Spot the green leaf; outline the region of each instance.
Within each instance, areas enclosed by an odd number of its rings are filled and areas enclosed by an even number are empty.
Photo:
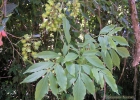
[[[29,73],[39,71],[45,69],[47,69],[53,66],[54,64],[55,63],[49,61],[47,62],[42,62],[36,63],[29,67],[24,73],[25,75],[25,73]]]
[[[110,52],[113,64],[119,68],[120,70],[120,59],[117,53],[112,49],[109,50]]]
[[[99,75],[98,71],[100,71],[96,68],[92,68],[92,70],[91,70],[93,75],[96,80],[96,81],[98,84],[100,79]]]
[[[101,52],[103,60],[107,67],[111,70],[112,70],[113,66],[112,60],[109,53],[108,52],[107,50],[106,55],[102,52]]]
[[[88,34],[86,34],[85,37],[85,41],[96,42],[95,39],[94,39]]]
[[[129,52],[128,51],[125,47],[117,47],[117,52],[121,57],[125,58],[130,56]]]
[[[62,51],[64,56],[66,55],[69,49],[69,46],[66,45],[66,43],[64,43]]]
[[[75,84],[74,85],[73,90],[74,100],[84,100],[85,94],[86,96],[86,88],[80,77],[79,76]]]
[[[111,72],[106,69],[101,71],[104,73],[104,78],[107,83],[111,88],[112,90],[118,94],[119,94],[118,91],[118,90],[115,80],[112,75]]]
[[[91,56],[93,57],[84,57],[86,58],[88,62],[97,67],[101,68],[105,68],[105,66],[104,66],[102,61],[96,56]]]
[[[49,88],[48,79],[48,75],[45,76],[45,77],[40,80],[37,84],[35,94],[35,100],[41,100],[45,95],[46,94],[48,93]]]
[[[64,60],[65,62],[70,61],[76,60],[75,59],[79,56],[77,54],[73,53],[69,53],[65,56]]]
[[[90,75],[91,69],[92,67],[88,65],[82,65],[82,68],[86,74]]]
[[[41,52],[35,55],[36,57],[46,59],[53,59],[61,56],[58,55],[58,54],[52,51],[45,51]]]
[[[108,37],[108,39],[110,47],[116,50],[117,50],[116,45],[116,44],[112,39],[111,37]]]
[[[69,44],[71,40],[71,36],[69,30],[70,30],[70,26],[69,22],[66,17],[63,17],[63,27],[66,39]]]
[[[95,50],[87,50],[83,52],[83,56],[95,56],[95,54],[99,51]]]
[[[58,93],[58,86],[56,80],[56,79],[53,73],[50,72],[49,79],[50,84],[50,88],[52,92],[56,97]]]
[[[90,78],[90,77],[83,73],[81,73],[81,77],[84,83],[87,90],[93,95],[95,92],[95,87],[93,82]]]
[[[43,70],[36,72],[30,75],[24,79],[21,83],[27,83],[34,82],[35,81],[46,73],[46,70]]]
[[[101,30],[99,34],[107,34],[108,33],[115,28],[115,25],[108,25],[110,26],[106,26],[102,29]]]
[[[115,27],[111,32],[110,30],[109,34],[113,34],[117,33],[117,32],[122,30],[123,27]]]
[[[62,89],[65,90],[66,90],[67,82],[67,78],[63,69],[62,66],[58,65],[56,65],[55,70],[57,81],[57,82]]]
[[[125,38],[124,38],[120,36],[112,36],[112,39],[121,45],[125,46],[129,46],[128,43]]]
[[[102,89],[104,86],[104,80],[103,73],[99,72],[98,76],[99,74],[99,83]]]
[[[107,37],[101,37],[99,36],[98,38],[99,44],[101,47],[101,48],[104,52],[105,54],[107,50],[108,41]]]
[[[67,62],[66,64],[66,68],[69,73],[73,76],[75,76],[75,64],[71,63],[72,62]]]

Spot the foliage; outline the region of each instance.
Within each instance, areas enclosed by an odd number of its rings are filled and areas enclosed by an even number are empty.
[[[128,8],[126,0],[118,2],[114,0],[110,1],[98,0],[91,0],[87,1],[79,0],[59,0],[19,0],[19,4],[17,1],[11,1],[9,0],[8,3],[14,3],[18,4],[11,16],[8,16],[8,20],[6,24],[6,30],[9,34],[8,35],[9,39],[4,39],[4,43],[2,55],[1,62],[4,61],[9,64],[10,68],[6,67],[6,70],[10,70],[7,75],[13,76],[9,83],[4,82],[2,86],[2,90],[11,87],[9,92],[6,90],[9,94],[8,98],[11,99],[11,98],[31,100],[35,98],[36,100],[40,100],[44,98],[51,98],[50,91],[54,94],[57,99],[68,100],[84,100],[86,94],[92,94],[93,96],[100,91],[103,92],[104,84],[107,83],[107,94],[114,95],[121,94],[119,86],[117,86],[116,82],[117,78],[113,74],[117,72],[119,68],[122,71],[122,59],[130,56],[126,46],[130,46],[134,43],[133,35],[126,39],[124,38],[128,33],[123,34],[123,29],[127,30],[128,29],[131,33],[128,14]],[[31,84],[19,84],[20,83],[29,83]],[[9,66],[4,64],[1,66]],[[7,88],[5,84],[9,84]],[[15,94],[11,93],[15,90]],[[104,94],[100,93],[101,97]],[[7,61],[9,59],[10,65]],[[117,66],[118,69],[114,70]],[[2,19],[5,20],[4,16]],[[2,26],[2,31],[4,28]],[[3,96],[0,97],[3,99]],[[7,95],[3,93],[3,95]],[[115,93],[111,92],[114,91]]]

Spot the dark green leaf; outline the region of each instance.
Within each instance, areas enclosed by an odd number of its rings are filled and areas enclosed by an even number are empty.
[[[21,83],[27,83],[34,82],[35,81],[46,73],[46,70],[43,70],[36,72],[30,75],[24,79]]]
[[[63,66],[57,65],[56,64],[55,70],[57,81],[57,82],[62,89],[65,90],[66,90],[67,82],[67,78],[65,74],[65,72],[62,67]]]
[[[37,84],[35,94],[35,100],[41,100],[45,95],[46,94],[48,93],[49,87],[48,80],[48,76],[46,75],[45,77],[40,80]]]
[[[75,84],[74,85],[73,90],[74,100],[84,100],[84,96],[86,95],[86,90],[85,86],[80,77],[79,76]]]
[[[92,94],[96,93],[95,92],[95,87],[93,82],[90,78],[90,77],[83,73],[81,73],[81,77],[84,83],[87,90]]]

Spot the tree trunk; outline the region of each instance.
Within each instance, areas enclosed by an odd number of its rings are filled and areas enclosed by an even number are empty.
[[[137,12],[136,7],[135,0],[128,0],[129,2],[131,14],[131,19],[134,32],[135,40],[135,45],[133,57],[133,61],[132,66],[135,67],[139,64],[140,60],[140,30],[139,25]]]

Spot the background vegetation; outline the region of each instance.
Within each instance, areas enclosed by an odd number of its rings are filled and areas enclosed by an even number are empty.
[[[132,65],[135,39],[132,25],[131,20],[130,6],[128,0],[59,0],[55,0],[53,3],[53,0],[7,0],[6,7],[6,12],[4,12],[5,2],[6,0],[2,0],[0,3],[1,7],[0,18],[1,25],[0,30],[4,29],[7,33],[7,37],[2,39],[4,44],[0,48],[1,51],[0,56],[0,100],[35,100],[33,99],[39,100],[42,98],[45,100],[53,100],[57,99],[64,100],[68,99],[69,100],[81,100],[85,98],[85,100],[92,100],[96,99],[99,100],[111,97],[114,99],[118,97],[118,99],[123,100],[123,96],[130,98],[140,98],[140,91],[139,76],[135,71]],[[47,70],[49,74],[44,74],[47,72],[41,72],[42,77],[44,75],[47,81],[50,81],[45,84],[53,84],[51,88],[42,89],[41,94],[37,93],[36,85],[40,83],[41,75],[37,78],[30,80],[26,78],[31,74],[23,74],[24,72],[28,73],[33,72],[38,74],[33,75],[35,76],[41,73],[37,73],[40,69],[36,69],[32,70],[30,66],[42,66],[49,61],[48,66],[51,66],[51,63],[56,64],[55,68],[52,64],[52,69]],[[136,80],[138,80],[136,93],[137,97],[133,97],[134,93],[134,84]],[[140,2],[137,0],[136,2],[138,14],[138,18],[140,15],[139,9]],[[104,72],[99,79],[98,77],[100,71]],[[73,69],[72,64],[76,64],[73,66],[86,66],[84,67],[76,67]],[[78,86],[82,86],[79,89],[81,88],[81,94],[78,90]],[[92,59],[86,56],[95,55]],[[53,13],[49,12],[49,9],[53,9]],[[134,76],[136,74],[138,75],[135,81]],[[42,63],[39,65],[34,64],[40,62]],[[70,81],[66,84],[64,80]],[[59,89],[59,92],[56,92],[56,89]],[[97,69],[98,73],[94,74]],[[46,18],[49,20],[46,23]],[[103,67],[106,69],[102,70],[102,68]],[[111,54],[112,52],[117,52]],[[94,68],[88,67],[90,66]],[[80,74],[76,73],[79,72]]]

